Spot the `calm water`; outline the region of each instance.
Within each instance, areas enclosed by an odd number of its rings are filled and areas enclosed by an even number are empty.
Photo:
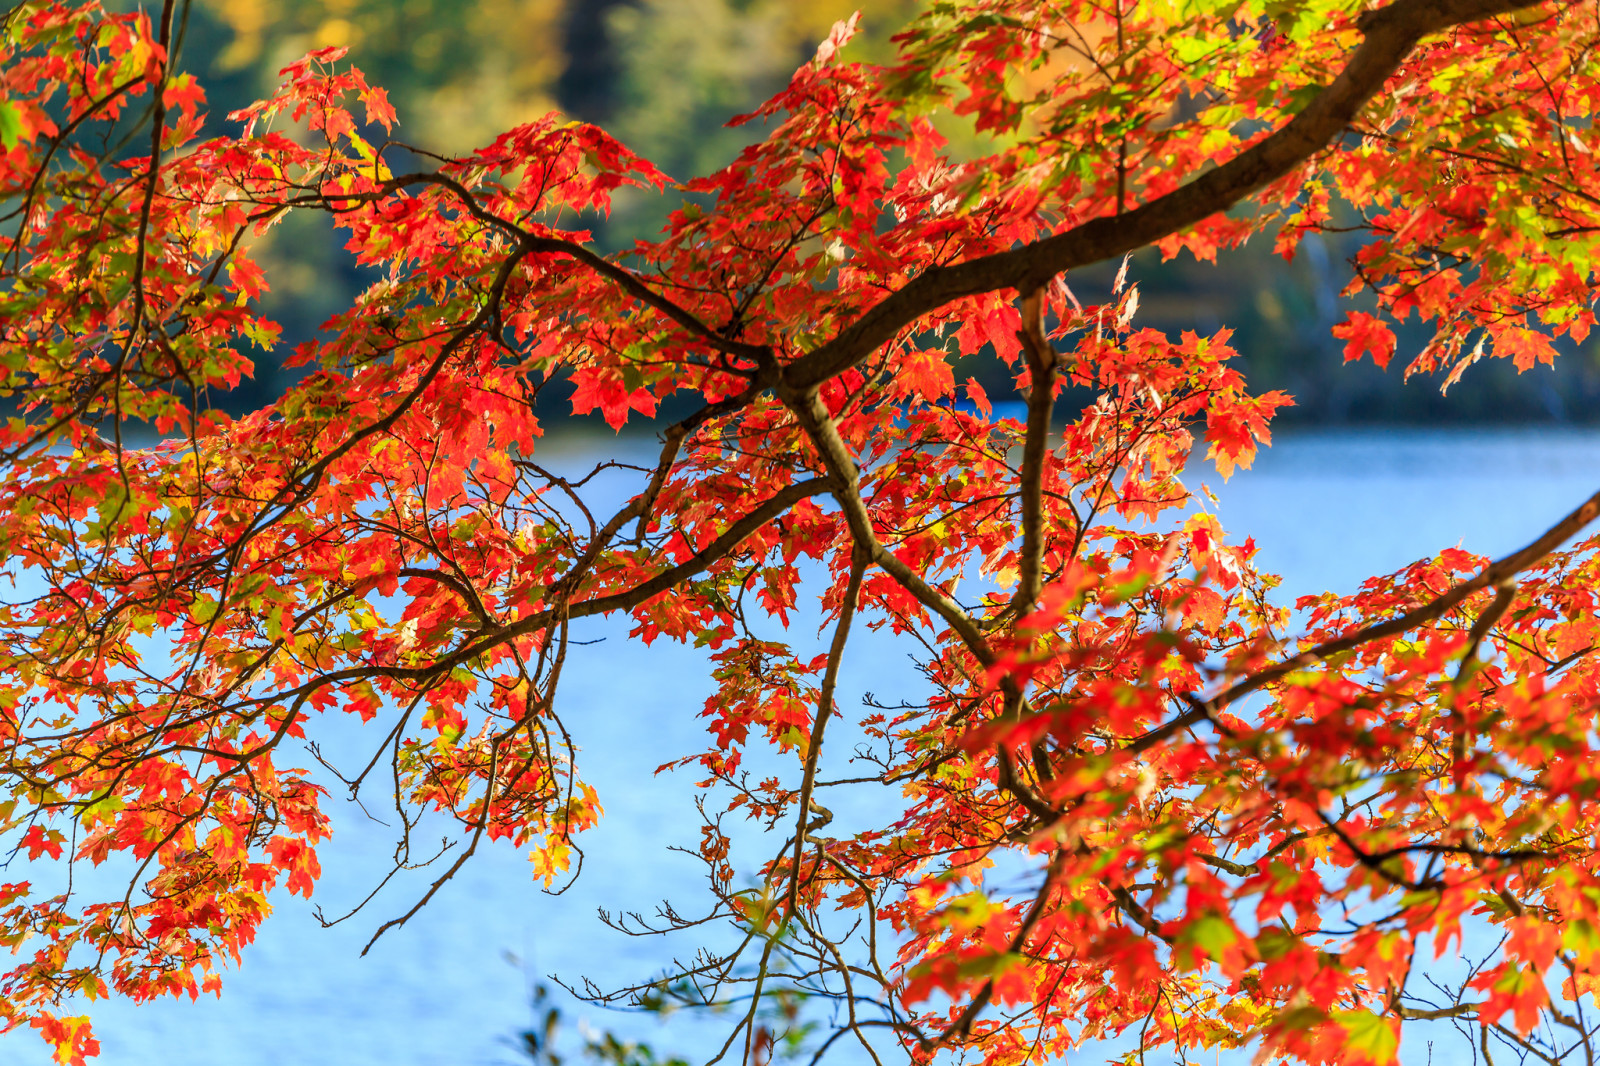
[[[240,972],[227,974],[221,1001],[100,1004],[94,1012],[105,1066],[332,1066],[471,1066],[518,1061],[507,1042],[528,1019],[527,973],[592,976],[602,983],[644,977],[666,960],[669,945],[616,935],[595,920],[595,907],[648,910],[665,895],[695,909],[700,865],[664,848],[698,841],[690,774],[653,776],[664,758],[698,749],[703,735],[696,717],[710,688],[697,654],[659,644],[650,650],[625,641],[626,628],[597,622],[587,635],[606,640],[582,650],[563,679],[562,714],[583,749],[582,772],[598,789],[608,817],[581,840],[589,857],[579,886],[559,898],[540,892],[524,859],[507,848],[487,847],[408,927],[389,933],[364,960],[357,952],[379,923],[406,910],[427,882],[417,879],[387,889],[365,913],[325,931],[301,899],[282,896]],[[1287,437],[1229,483],[1202,476],[1221,497],[1219,513],[1231,536],[1257,538],[1263,567],[1285,575],[1285,597],[1330,588],[1344,591],[1372,573],[1389,571],[1448,545],[1495,554],[1520,546],[1600,486],[1600,435],[1533,433],[1423,434],[1396,432]],[[388,828],[333,799],[336,836],[321,852],[324,872],[315,900],[334,915],[366,894],[393,847]],[[848,708],[867,690],[892,699],[913,685],[902,654],[875,647],[847,662],[839,702]],[[583,1010],[593,1022],[693,1056],[711,1032],[682,1018],[662,1029],[654,1021]],[[0,1038],[0,1063],[45,1066],[51,1060],[30,1032]],[[1406,1046],[1407,1060],[1424,1061],[1421,1042]],[[841,1049],[829,1061],[853,1061]]]

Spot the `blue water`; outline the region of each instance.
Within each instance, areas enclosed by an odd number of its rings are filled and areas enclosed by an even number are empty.
[[[308,903],[282,894],[240,972],[226,974],[223,998],[134,1005],[114,1001],[93,1007],[105,1066],[446,1066],[517,1062],[508,1041],[528,1019],[528,974],[590,975],[602,984],[646,977],[667,960],[671,946],[614,934],[595,919],[595,907],[648,911],[665,896],[689,911],[700,897],[699,863],[665,848],[698,841],[691,772],[654,776],[658,763],[704,744],[698,713],[710,688],[700,654],[660,643],[648,649],[625,640],[626,627],[596,621],[583,636],[605,640],[578,651],[563,680],[561,712],[582,748],[581,771],[598,789],[608,816],[581,840],[588,856],[581,881],[562,897],[541,893],[524,858],[508,847],[487,845],[411,924],[386,935],[365,959],[357,953],[379,923],[408,909],[434,871],[391,886],[363,913],[331,929],[321,929]],[[1233,538],[1255,537],[1262,567],[1285,575],[1284,598],[1331,588],[1339,591],[1452,544],[1497,555],[1528,541],[1600,486],[1600,435],[1517,432],[1364,434],[1288,436],[1229,482],[1196,472],[1220,496],[1219,514]],[[321,852],[324,871],[315,899],[331,914],[367,895],[392,848],[391,832],[350,805],[331,800],[337,835]],[[868,689],[892,700],[915,685],[904,657],[884,641],[873,641],[846,663],[839,704],[850,708]],[[668,1024],[584,1008],[570,1013],[692,1057],[724,1023],[675,1018]],[[0,1063],[43,1066],[51,1059],[30,1032],[0,1038]],[[1421,1042],[1406,1046],[1407,1060],[1424,1061]],[[854,1062],[850,1050],[838,1050],[829,1062]]]

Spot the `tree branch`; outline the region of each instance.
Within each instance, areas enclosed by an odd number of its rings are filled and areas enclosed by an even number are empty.
[[[868,559],[865,549],[858,545],[853,550],[848,580],[834,632],[819,695],[817,711],[808,742],[799,799],[799,815],[795,833],[793,867],[787,901],[787,914],[794,915],[799,892],[801,859],[808,833],[808,822],[811,816],[811,803],[825,727],[832,711],[839,667],[857,604]]]
[[[830,340],[783,368],[763,368],[757,383],[799,390],[813,387],[851,368],[920,317],[950,301],[1007,288],[1029,292],[1059,273],[1133,251],[1193,226],[1285,175],[1328,146],[1346,127],[1423,37],[1458,25],[1537,5],[1540,0],[1402,0],[1363,15],[1357,25],[1365,37],[1335,80],[1286,125],[1231,160],[1200,175],[1174,191],[1123,214],[1093,219],[1065,232],[1010,250],[927,270],[868,311]]]
[[[884,569],[922,604],[942,617],[960,637],[977,660],[987,667],[994,661],[994,655],[977,623],[958,604],[929,584],[909,566],[892,553],[877,537],[873,530],[870,516],[859,492],[859,471],[817,391],[812,389],[797,394],[791,393],[783,397],[818,450],[834,482],[833,493],[845,515],[853,540],[867,551],[872,562]]]
[[[1289,673],[1375,640],[1398,635],[1442,616],[1477,591],[1491,586],[1506,587],[1516,575],[1540,562],[1569,538],[1600,516],[1599,491],[1524,548],[1493,562],[1471,578],[1458,584],[1436,599],[1392,619],[1364,627],[1350,634],[1320,643],[1292,657],[1253,673],[1206,702],[1212,708],[1219,709]],[[1200,721],[1199,711],[1193,711],[1193,721]]]
[[[1056,358],[1043,330],[1043,289],[1035,289],[1023,299],[1021,311],[1022,327],[1019,333],[1030,374],[1027,423],[1020,474],[1020,487],[1023,539],[1019,564],[1018,586],[1012,601],[1012,609],[1019,618],[1032,609],[1041,591],[1041,572],[1044,547],[1042,486],[1054,398]]]
[[[1047,869],[1044,881],[1008,948],[1013,954],[1021,951],[1043,915],[1045,905],[1064,864],[1068,851],[1059,849]],[[932,1052],[948,1043],[951,1039],[968,1035],[973,1024],[992,998],[995,983],[991,977],[981,988],[978,993],[952,1024],[937,1037],[918,1041],[923,1052]]]

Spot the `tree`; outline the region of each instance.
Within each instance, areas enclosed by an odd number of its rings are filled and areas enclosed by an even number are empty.
[[[553,106],[552,89],[562,71],[562,0],[485,0],[472,4],[435,3],[430,0],[398,5],[349,0],[320,3],[298,0],[203,0],[187,13],[190,35],[215,20],[219,49],[190,53],[211,68],[194,71],[205,80],[219,72],[240,73],[254,85],[245,91],[276,85],[276,68],[314,47],[352,47],[364,58],[366,73],[392,89],[408,113],[427,112],[427,143],[440,150],[467,149],[521,119],[542,115]]]
[[[1287,256],[1344,212],[1366,234],[1340,335],[1350,359],[1392,360],[1395,322],[1417,316],[1433,333],[1409,367],[1456,376],[1484,356],[1532,367],[1590,330],[1600,183],[1591,152],[1596,11],[1520,0],[1396,0],[1386,5],[965,0],[936,3],[909,26],[888,66],[846,62],[847,21],[754,117],[770,129],[726,169],[681,187],[711,205],[678,210],[659,239],[608,259],[585,244],[615,190],[680,188],[595,126],[536,120],[467,155],[440,158],[392,141],[388,98],[328,48],[285,68],[278,93],[237,115],[238,134],[197,143],[203,93],[167,61],[188,8],[171,0],[152,18],[57,0],[28,0],[4,21],[3,474],[0,543],[14,592],[0,614],[0,815],[18,879],[0,888],[0,938],[17,953],[0,983],[8,1026],[32,1025],[72,1063],[96,1050],[75,998],[211,992],[268,912],[272,889],[311,894],[330,826],[321,809],[329,777],[293,767],[333,714],[370,723],[372,762],[344,769],[344,785],[453,820],[463,844],[418,907],[487,839],[528,849],[547,885],[567,877],[575,839],[599,814],[560,714],[559,681],[575,624],[626,613],[639,640],[696,642],[714,663],[707,749],[674,759],[716,791],[701,827],[715,922],[733,926],[736,945],[604,999],[736,1004],[725,1053],[762,1060],[816,1001],[838,1006],[817,1053],[851,1042],[921,1062],[956,1049],[998,1064],[1048,1056],[1120,1032],[1147,1049],[1258,1045],[1269,1059],[1391,1062],[1404,1021],[1445,1018],[1542,1056],[1591,1042],[1600,917],[1596,832],[1596,539],[1567,543],[1600,513],[1599,494],[1500,561],[1453,550],[1291,610],[1180,477],[1200,434],[1220,474],[1250,463],[1287,395],[1252,395],[1229,363],[1228,339],[1136,329],[1137,290],[1120,278],[1110,304],[1082,304],[1069,272],[1149,246],[1206,259],[1255,235]],[[294,212],[328,213],[377,280],[293,357],[306,375],[276,402],[234,420],[217,407],[274,340],[249,242]],[[590,485],[541,464],[540,388],[562,377],[614,427],[688,401],[622,509],[589,508]],[[828,740],[839,666],[861,626],[885,627],[919,648],[927,697],[865,710],[876,769],[863,777]],[[1003,418],[953,363],[986,348],[1014,367],[1026,416]],[[845,838],[828,836],[830,792],[882,789],[904,815]],[[1458,945],[1465,925],[1501,938],[1463,985],[1430,994],[1428,958]],[[930,115],[968,116],[993,147],[983,158],[951,158]],[[789,629],[810,589],[830,627],[815,657]],[[730,818],[768,825],[768,855],[733,855]],[[753,780],[741,767],[752,746],[775,750],[784,772]]]

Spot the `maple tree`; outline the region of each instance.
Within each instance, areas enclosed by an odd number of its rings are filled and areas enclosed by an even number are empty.
[[[597,128],[550,118],[518,126],[475,153],[443,158],[394,142],[388,98],[330,48],[286,68],[277,94],[236,115],[237,134],[200,142],[202,89],[173,62],[186,4],[126,15],[63,0],[27,0],[6,15],[0,67],[0,359],[8,413],[0,432],[0,544],[12,593],[0,608],[0,818],[15,879],[0,885],[0,1011],[77,1063],[97,1050],[81,999],[212,992],[266,916],[275,887],[310,896],[329,835],[326,775],[299,768],[301,745],[337,719],[369,723],[371,760],[341,783],[453,821],[464,844],[418,907],[488,838],[528,850],[547,885],[562,877],[600,799],[582,780],[557,686],[576,620],[625,614],[637,639],[698,643],[713,663],[707,748],[675,760],[715,793],[701,831],[713,910],[736,939],[669,975],[597,996],[736,1005],[723,1054],[763,1060],[801,993],[839,1008],[818,1048],[1016,1063],[1120,1034],[1133,1050],[1256,1047],[1267,1060],[1388,1063],[1407,1021],[1454,1019],[1480,1042],[1554,1059],[1591,1041],[1600,934],[1595,538],[1572,541],[1600,512],[1599,494],[1500,561],[1451,549],[1356,589],[1288,604],[1180,477],[1198,442],[1222,476],[1250,463],[1285,395],[1254,395],[1229,363],[1228,334],[1167,336],[1136,326],[1137,289],[1120,276],[1109,304],[1082,304],[1068,272],[1146,247],[1208,259],[1254,235],[1289,257],[1309,234],[1353,225],[1365,232],[1341,336],[1351,359],[1395,357],[1394,323],[1416,319],[1432,334],[1408,368],[1452,380],[1485,356],[1531,366],[1588,336],[1600,191],[1591,145],[1600,18],[1591,6],[1513,1],[948,0],[928,6],[881,67],[846,61],[847,21],[755,116],[766,133],[724,170],[680,186]],[[291,358],[304,375],[272,405],[232,418],[218,406],[275,340],[250,242],[292,212],[325,212],[378,280]],[[592,484],[541,464],[538,392],[561,378],[614,428],[690,399],[620,511],[593,509]],[[863,711],[871,773],[825,742],[851,632],[883,627],[918,646],[926,698]],[[589,248],[587,226],[621,187],[694,193],[658,239],[607,258]],[[1002,418],[952,364],[987,348],[1013,368],[1026,415]],[[866,790],[898,812],[870,830],[829,837],[829,795]],[[1456,988],[1424,981],[1470,928],[1489,928],[1495,946]],[[789,627],[808,591],[828,621],[825,652],[809,656]],[[972,121],[986,154],[955,157],[935,127],[940,114]],[[730,817],[771,826],[764,856],[734,855]],[[741,766],[755,745],[785,768],[756,781]]]

